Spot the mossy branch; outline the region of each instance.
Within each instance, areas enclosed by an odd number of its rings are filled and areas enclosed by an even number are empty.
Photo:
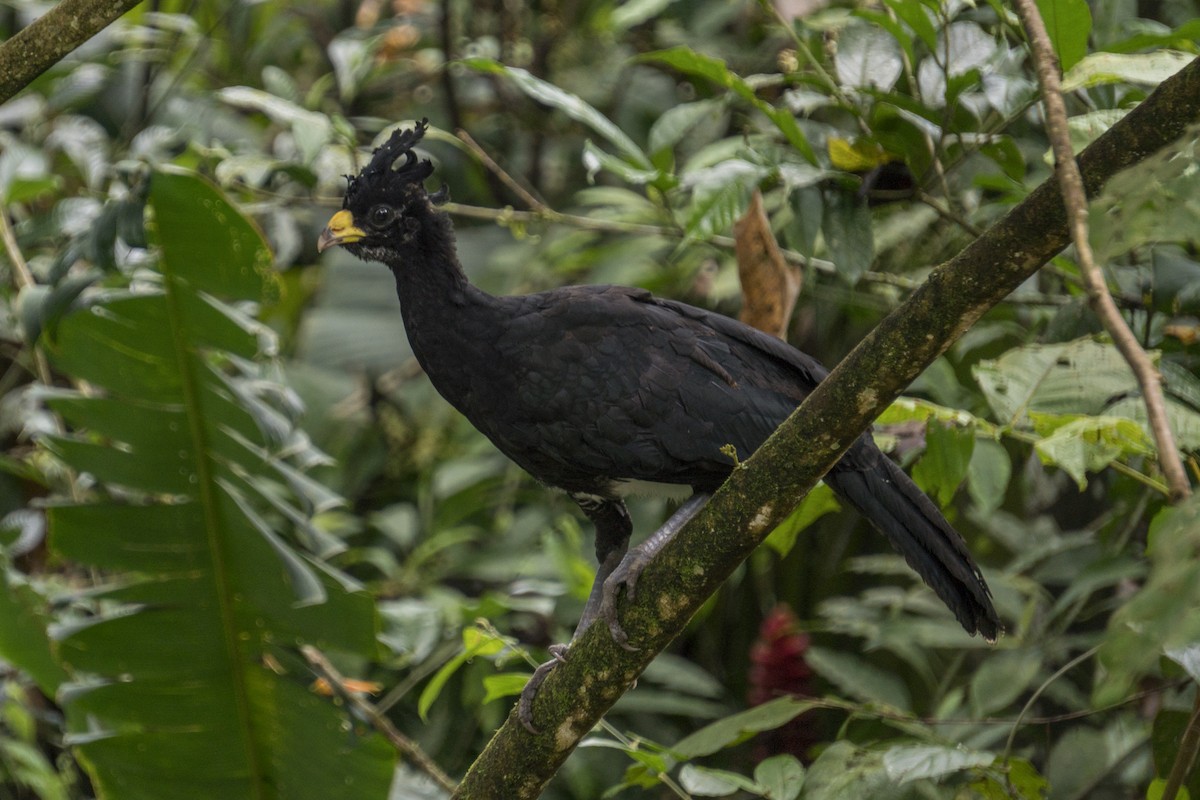
[[[138,4],[139,0],[62,0],[56,6],[0,46],[0,103],[8,101],[56,63]]]

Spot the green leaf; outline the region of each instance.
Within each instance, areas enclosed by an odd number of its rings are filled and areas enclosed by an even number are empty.
[[[530,677],[529,673],[502,673],[493,675],[488,675],[483,678],[483,684],[485,691],[485,696],[481,702],[485,704],[497,700],[513,696],[519,695],[529,681]]]
[[[752,192],[769,173],[768,169],[740,159],[731,159],[705,169],[689,173],[684,179],[684,185],[693,189],[692,202],[686,213],[684,227],[687,238],[695,240],[702,240],[718,234],[728,235],[734,224],[746,212]]]
[[[643,169],[629,163],[600,149],[589,140],[585,140],[582,158],[590,180],[601,170],[607,171],[628,183],[638,185],[655,182],[664,176],[659,170],[651,169]]]
[[[648,136],[648,148],[651,154],[657,154],[672,148],[681,141],[701,122],[721,113],[726,105],[724,101],[717,99],[708,99],[673,106],[662,114],[651,127]]]
[[[1153,52],[1129,55],[1109,52],[1097,52],[1086,56],[1072,66],[1063,76],[1062,89],[1065,93],[1102,85],[1125,83],[1156,86],[1195,59],[1192,54],[1167,50],[1157,50]]]
[[[1014,650],[993,653],[982,664],[972,677],[970,687],[971,704],[975,714],[982,716],[1004,709],[1025,691],[1039,673],[1041,665],[1041,654],[1028,650]]]
[[[840,34],[834,60],[834,66],[841,84],[854,89],[870,89],[886,92],[892,88],[903,72],[903,61],[901,49],[894,38],[881,28],[871,24],[857,24],[846,27]]]
[[[218,99],[234,107],[262,113],[276,123],[289,126],[304,164],[312,164],[323,148],[334,140],[334,129],[330,118],[326,115],[308,110],[289,100],[246,85],[220,88],[215,94]]]
[[[730,716],[709,725],[682,739],[669,749],[681,759],[693,759],[712,754],[724,748],[744,741],[756,733],[777,728],[815,706],[816,702],[790,697],[783,697]]]
[[[789,110],[776,108],[760,98],[752,86],[729,69],[723,61],[696,52],[684,45],[645,54],[638,60],[667,65],[685,74],[704,79],[729,90],[767,116],[784,135],[793,148],[812,164],[817,164],[816,155]]]
[[[874,256],[871,215],[864,200],[851,193],[840,190],[825,192],[825,202],[822,220],[822,230],[829,253],[829,259],[834,262],[839,277],[848,285],[855,285],[863,273],[870,269]]]
[[[756,766],[753,779],[766,790],[765,796],[771,800],[795,800],[799,795],[803,787],[805,776],[805,769],[797,758],[789,754],[778,754],[765,759]]]
[[[59,686],[69,677],[51,653],[51,643],[46,631],[49,618],[47,601],[19,574],[9,569],[4,559],[0,559],[0,620],[0,657],[28,674],[47,697],[55,697]]]
[[[968,467],[967,480],[968,492],[979,509],[985,513],[993,512],[1002,505],[1008,488],[1012,473],[1012,460],[1005,448],[997,441],[990,439],[977,439]]]
[[[926,446],[924,452],[912,469],[913,478],[925,491],[934,493],[940,505],[945,506],[950,503],[959,487],[967,475],[975,445],[976,438],[974,430],[968,427],[931,422],[927,425],[925,433]]]
[[[953,747],[931,744],[903,745],[890,748],[883,755],[883,762],[889,777],[901,784],[923,779],[938,779],[961,771],[986,767],[992,764],[996,758],[995,754],[970,750],[964,747]]]
[[[791,550],[799,534],[824,515],[839,510],[840,504],[827,485],[821,483],[808,493],[791,515],[785,520],[767,537],[765,544],[781,556],[787,555]]]
[[[1155,668],[1163,652],[1190,647],[1200,639],[1200,566],[1194,555],[1200,548],[1200,499],[1194,497],[1183,504],[1163,509],[1152,520],[1148,536],[1148,551],[1152,570],[1138,592],[1116,611],[1110,619],[1098,655],[1103,672],[1093,691],[1093,703],[1100,707],[1123,697],[1134,682]]]
[[[659,15],[678,0],[625,0],[614,9],[610,18],[610,23],[615,31],[623,31],[647,21]]]
[[[805,781],[804,794],[806,800],[843,800],[847,798],[894,798],[902,796],[895,788],[895,782],[889,775],[883,763],[883,753],[858,747],[849,741],[840,740],[826,747],[809,767]]]
[[[895,674],[878,668],[867,661],[855,655],[821,647],[813,646],[808,649],[805,660],[820,676],[827,680],[848,696],[858,701],[882,703],[904,711],[911,710],[911,698],[907,687],[902,679]]]
[[[1111,398],[1137,392],[1137,384],[1128,366],[1115,347],[1089,339],[1080,339],[1069,343],[1046,345],[1033,345],[1012,350],[997,360],[979,362],[972,371],[996,417],[1003,425],[1029,425],[1028,412],[1100,415]]]
[[[88,394],[55,392],[46,399],[73,426],[70,434],[45,440],[49,447],[107,489],[81,501],[61,502],[49,509],[50,545],[58,555],[105,572],[110,584],[78,602],[98,602],[88,617],[64,616],[52,630],[57,658],[73,679],[60,692],[72,734],[68,739],[99,795],[124,800],[147,798],[319,798],[386,794],[396,756],[378,734],[347,738],[345,712],[307,688],[307,669],[290,648],[301,641],[371,659],[378,649],[373,602],[353,581],[289,545],[274,512],[300,504],[279,475],[300,475],[276,449],[299,438],[285,414],[267,421],[253,393],[267,391],[269,365],[255,362],[274,350],[273,335],[220,299],[261,302],[271,258],[259,231],[210,184],[194,175],[158,172],[151,178],[150,207],[161,252],[158,280],[144,280],[136,292],[111,292],[63,318],[47,349],[59,370],[92,386]]]
[[[498,654],[507,644],[502,640],[491,636],[476,628],[465,628],[463,632],[463,649],[439,669],[426,685],[418,700],[418,713],[422,720],[427,720],[427,714],[449,679],[465,664],[477,656],[486,656]]]
[[[562,111],[571,118],[585,125],[609,142],[633,165],[644,170],[654,170],[653,164],[641,148],[609,119],[579,97],[541,79],[520,68],[505,66],[491,59],[474,58],[461,61],[465,66],[480,72],[505,76],[532,99]]]
[[[1169,647],[1163,652],[1167,657],[1181,666],[1193,680],[1200,684],[1200,642],[1194,642],[1183,646],[1175,647]]]
[[[694,796],[713,797],[721,797],[731,795],[740,790],[751,791],[760,794],[754,781],[733,772],[702,767],[694,764],[685,764],[680,771],[679,780],[684,790]]]
[[[1037,7],[1045,26],[1061,68],[1064,72],[1069,70],[1085,56],[1092,24],[1091,14],[1086,0],[1037,0]]]
[[[1194,166],[1200,154],[1200,138],[1194,134],[1185,137],[1133,167],[1113,177],[1092,204],[1091,240],[1098,259],[1111,261],[1139,247],[1160,242],[1176,242],[1192,246],[1200,240],[1195,224],[1197,199],[1200,195],[1200,179]]]
[[[936,51],[938,45],[937,32],[931,17],[931,11],[924,4],[907,0],[885,0],[885,4],[917,35],[928,50]]]
[[[1087,487],[1087,473],[1100,471],[1116,460],[1134,456],[1152,456],[1156,451],[1150,436],[1142,426],[1130,419],[1106,416],[1092,417],[1076,417],[1030,413],[1038,433],[1049,434],[1035,443],[1035,449],[1042,463],[1059,467],[1068,473],[1082,490]]]

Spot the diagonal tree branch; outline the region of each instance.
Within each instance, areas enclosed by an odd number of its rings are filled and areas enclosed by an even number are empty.
[[[141,0],[63,0],[56,6],[0,46],[0,103],[6,102],[27,86],[45,71],[135,6]]]
[[[873,419],[927,366],[978,319],[1069,243],[1066,215],[1055,180],[1043,184],[955,258],[938,268],[908,300],[880,323],[761,448],[736,471],[705,507],[641,574],[636,599],[624,606],[622,624],[639,650],[629,653],[614,643],[603,625],[595,625],[569,649],[568,660],[548,676],[534,703],[534,718],[542,733],[530,735],[512,714],[469,770],[454,798],[534,799],[581,740],[659,652],[676,636],[704,601],[792,509]],[[1094,195],[1110,177],[1180,137],[1188,126],[1200,120],[1200,58],[1177,73],[1078,157],[1086,192]]]
[[[1071,238],[1074,245],[1090,304],[1119,351],[1128,363],[1142,391],[1148,421],[1157,446],[1159,462],[1169,488],[1171,502],[1177,503],[1191,495],[1190,485],[1167,418],[1161,375],[1120,314],[1100,268],[1095,262],[1089,239],[1087,201],[1080,172],[1073,155],[1066,108],[1062,94],[1057,61],[1044,23],[1034,0],[1014,0],[1014,4],[1028,35],[1036,71],[1041,88],[1048,132],[1055,158],[1057,175],[1065,202]]]

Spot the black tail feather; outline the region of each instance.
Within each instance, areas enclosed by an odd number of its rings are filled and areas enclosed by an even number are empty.
[[[947,605],[969,634],[981,633],[987,641],[994,641],[1003,628],[991,600],[991,593],[963,540],[931,501],[900,468],[864,440],[855,445],[847,457],[825,476],[825,481],[840,498],[869,520],[884,534],[910,565]]]

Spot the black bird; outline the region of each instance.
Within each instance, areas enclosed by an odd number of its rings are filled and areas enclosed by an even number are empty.
[[[568,287],[524,296],[493,297],[469,283],[458,260],[451,219],[437,207],[447,199],[445,189],[429,194],[423,185],[434,169],[412,151],[427,130],[424,120],[412,130],[396,131],[349,184],[342,206],[319,237],[319,251],[340,244],[360,259],[385,263],[394,273],[404,323],[414,354],[440,394],[510,458],[543,483],[566,491],[595,525],[598,574],[575,637],[602,616],[619,643],[628,646],[615,616],[616,592],[632,585],[647,561],[730,474],[734,462],[722,449],[732,444],[740,458],[748,457],[829,373],[816,360],[781,341],[730,318],[632,288],[613,286]],[[871,521],[951,610],[967,632],[994,640],[1002,628],[983,578],[961,538],[935,506],[864,434],[823,479],[841,500]],[[674,485],[693,495],[644,545],[627,554],[631,523],[621,496],[645,483]],[[522,698],[521,719],[529,728],[531,695],[554,662],[541,668]]]

